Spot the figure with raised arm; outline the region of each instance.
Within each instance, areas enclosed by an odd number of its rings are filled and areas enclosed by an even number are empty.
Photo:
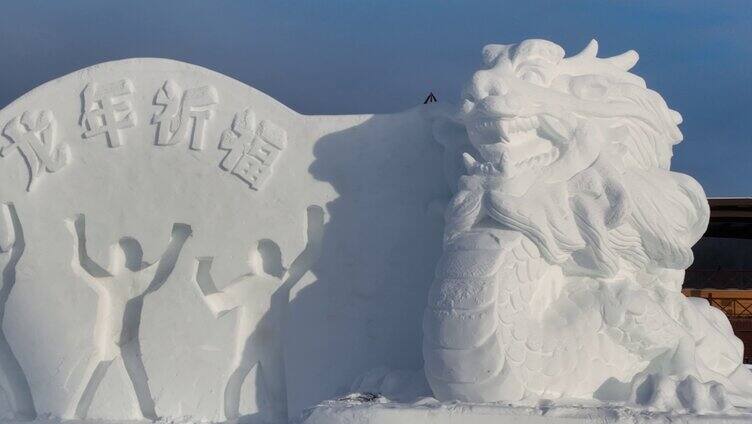
[[[310,206],[308,210],[307,245],[286,271],[282,266],[279,248],[272,240],[261,240],[250,254],[250,272],[235,279],[221,290],[217,290],[211,275],[212,257],[198,258],[196,264],[196,282],[201,290],[207,305],[216,318],[237,308],[236,325],[236,346],[230,374],[225,387],[223,402],[225,418],[232,422],[239,418],[240,396],[243,382],[256,364],[264,383],[273,422],[287,422],[287,403],[282,332],[291,290],[312,267],[320,255],[324,216],[323,210],[317,206]]]
[[[2,326],[5,314],[5,307],[16,280],[16,265],[23,254],[25,247],[23,232],[20,221],[13,205],[9,204],[0,204],[0,280],[2,284],[0,288],[0,384],[10,404],[15,418],[26,420],[33,420],[37,416],[27,379],[5,336]]]
[[[125,237],[111,247],[109,264],[106,269],[95,263],[87,254],[84,215],[79,215],[69,225],[74,241],[72,266],[76,274],[86,282],[96,293],[98,298],[94,336],[94,352],[89,361],[83,380],[72,401],[66,418],[85,418],[100,383],[115,360],[121,359],[131,381],[138,402],[141,415],[148,419],[157,419],[153,398],[148,387],[148,380],[141,357],[138,334],[143,300],[146,295],[160,288],[172,271],[185,242],[191,234],[190,226],[183,224],[174,224],[170,242],[160,259],[151,264],[142,261],[141,245],[134,239]]]

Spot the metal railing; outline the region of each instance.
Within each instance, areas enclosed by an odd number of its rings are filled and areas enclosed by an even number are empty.
[[[707,299],[711,306],[714,306],[721,310],[730,318],[752,318],[752,297],[747,298],[735,297],[731,298],[723,297],[724,298],[713,297],[711,292],[706,296],[702,296]]]
[[[752,270],[746,269],[725,270],[721,269],[716,270],[706,269],[688,269],[685,275],[684,292],[692,296],[698,296],[707,299],[710,304],[724,312],[728,318],[735,334],[744,343],[744,363],[752,363]],[[718,295],[727,290],[734,290],[729,292]],[[713,292],[714,288],[716,290],[715,297]],[[749,290],[746,295],[745,290]]]

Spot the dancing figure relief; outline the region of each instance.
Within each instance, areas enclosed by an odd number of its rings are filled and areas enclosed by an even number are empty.
[[[0,385],[9,403],[15,418],[26,420],[34,419],[37,415],[28,381],[6,337],[2,324],[5,318],[6,306],[10,295],[16,282],[16,266],[25,251],[25,242],[22,225],[14,205],[1,203],[0,208],[0,278],[2,282],[0,289]]]
[[[249,260],[249,272],[236,278],[219,291],[211,276],[212,257],[197,258],[195,279],[208,307],[216,317],[237,309],[235,336],[235,346],[231,369],[225,387],[223,399],[223,410],[226,420],[237,420],[240,415],[241,388],[249,373],[257,366],[263,382],[263,390],[269,403],[268,414],[277,422],[287,422],[287,401],[283,338],[284,324],[291,290],[314,265],[320,254],[323,234],[324,210],[317,206],[310,206],[307,212],[307,242],[305,248],[292,262],[288,269],[284,268],[281,261],[282,254],[277,244],[270,240],[262,240],[251,250]]]
[[[144,297],[162,286],[172,272],[184,244],[192,232],[187,224],[174,224],[170,243],[159,260],[150,264],[143,261],[141,246],[134,238],[125,237],[111,247],[109,264],[105,268],[93,261],[87,253],[84,215],[80,215],[68,223],[74,241],[72,266],[76,275],[87,283],[97,295],[96,319],[94,327],[94,348],[85,371],[82,383],[76,391],[66,418],[86,418],[89,408],[102,380],[110,367],[117,360],[122,361],[135,393],[141,417],[149,419],[157,419],[154,401],[149,389],[147,376],[141,357],[139,330]]]

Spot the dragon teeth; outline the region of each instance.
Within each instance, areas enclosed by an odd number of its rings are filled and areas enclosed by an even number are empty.
[[[536,116],[530,117],[518,117],[510,119],[484,120],[477,122],[471,127],[471,131],[478,133],[482,133],[491,130],[498,131],[501,139],[500,142],[513,142],[511,136],[518,134],[522,134],[536,131],[540,126],[540,119]]]
[[[559,155],[559,149],[555,147],[548,151],[548,152],[533,156],[520,161],[514,164],[515,167],[525,168],[534,166],[543,167],[547,166],[554,162],[558,159]]]

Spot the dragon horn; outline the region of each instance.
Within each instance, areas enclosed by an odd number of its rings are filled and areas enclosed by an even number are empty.
[[[626,52],[619,55],[608,58],[604,60],[620,69],[625,71],[629,71],[639,60],[639,56],[637,52],[633,50],[630,50]]]
[[[599,46],[597,40],[592,39],[582,51],[571,57],[574,58],[595,58],[597,55]]]

